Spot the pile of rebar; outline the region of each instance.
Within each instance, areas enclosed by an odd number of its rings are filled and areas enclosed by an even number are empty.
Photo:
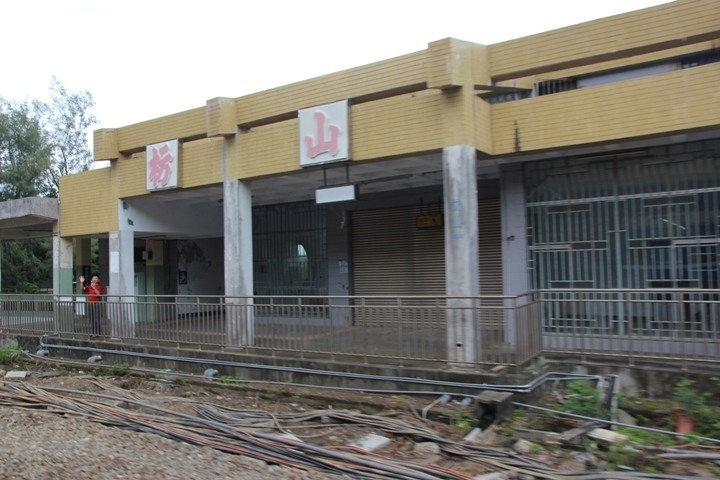
[[[393,435],[402,436],[418,441],[436,442],[444,453],[486,466],[489,471],[510,471],[541,479],[579,479],[590,480],[659,479],[686,480],[699,478],[634,472],[557,472],[545,465],[514,453],[464,442],[460,443],[443,438],[431,429],[382,415],[368,415],[346,410],[317,410],[293,414],[273,414],[263,411],[234,409],[203,402],[165,398],[145,398],[95,380],[96,385],[114,394],[35,386],[25,382],[0,382],[0,406],[44,409],[51,413],[77,415],[102,424],[135,431],[152,433],[191,444],[208,447],[224,452],[249,456],[266,462],[305,470],[343,475],[353,478],[427,480],[471,480],[467,474],[435,465],[424,465],[386,458],[350,446],[320,446],[281,434],[309,424],[354,424],[372,427]],[[158,405],[169,401],[186,403],[197,415],[179,412]],[[267,431],[278,431],[277,435]]]

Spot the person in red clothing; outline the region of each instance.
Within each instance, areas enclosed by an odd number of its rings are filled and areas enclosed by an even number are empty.
[[[100,283],[99,275],[93,275],[89,284],[85,285],[85,276],[80,276],[79,279],[82,284],[82,289],[88,296],[87,298],[88,316],[90,323],[92,334],[97,335],[101,335],[101,321],[103,317],[102,312],[102,296],[104,293],[104,288]]]

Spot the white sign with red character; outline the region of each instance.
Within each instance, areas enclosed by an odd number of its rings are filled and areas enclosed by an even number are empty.
[[[350,160],[349,143],[349,109],[347,100],[341,101],[301,110],[298,113],[299,120],[300,166],[310,166],[334,162]]]
[[[179,152],[179,140],[172,140],[164,142],[146,146],[146,187],[149,191],[173,188],[177,188],[178,184]]]

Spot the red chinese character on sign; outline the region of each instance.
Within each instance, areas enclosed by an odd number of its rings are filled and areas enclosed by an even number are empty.
[[[166,186],[171,177],[172,171],[172,163],[174,159],[167,144],[163,144],[160,148],[152,147],[150,160],[148,162],[149,170],[148,177],[154,188],[158,188]]]
[[[333,156],[337,154],[339,150],[340,127],[329,123],[327,129],[331,138],[325,140],[325,131],[327,119],[327,115],[322,111],[317,110],[314,114],[316,126],[316,139],[307,134],[304,138],[308,157],[313,158],[323,153],[328,153]]]

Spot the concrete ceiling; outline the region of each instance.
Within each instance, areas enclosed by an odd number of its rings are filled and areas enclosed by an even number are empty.
[[[385,191],[399,190],[442,185],[442,157],[440,153],[421,156],[374,162],[346,164],[331,164],[324,167],[316,167],[285,175],[250,181],[254,206],[276,204],[309,200],[315,200],[315,190],[325,187],[354,184],[358,189],[358,195],[362,196]],[[172,202],[176,208],[180,204],[190,207],[195,203],[222,202],[222,186],[218,185],[210,187],[156,192],[137,201],[148,201]],[[480,162],[478,168],[478,178],[497,178],[499,174],[498,163],[494,162]]]
[[[315,167],[283,175],[250,181],[254,206],[277,204],[302,201],[315,201],[315,190],[325,187],[353,184],[357,185],[359,198],[379,192],[441,186],[443,182],[442,167],[442,152],[382,161],[345,164],[330,164],[323,167]],[[52,236],[54,222],[59,220],[59,205],[57,199],[39,198],[22,199],[0,202],[0,240]],[[501,159],[479,159],[477,163],[477,180],[499,178],[500,164],[513,162],[588,155],[615,155],[624,151],[718,137],[720,132],[713,130],[652,139],[644,139],[618,144],[607,144],[560,151],[547,151],[528,154],[522,153]],[[155,192],[148,195],[126,199],[130,203],[138,206],[168,204],[168,211],[181,212],[199,205],[221,205],[223,200],[222,185],[190,189],[178,189]],[[138,237],[142,237],[143,233],[137,232]]]

